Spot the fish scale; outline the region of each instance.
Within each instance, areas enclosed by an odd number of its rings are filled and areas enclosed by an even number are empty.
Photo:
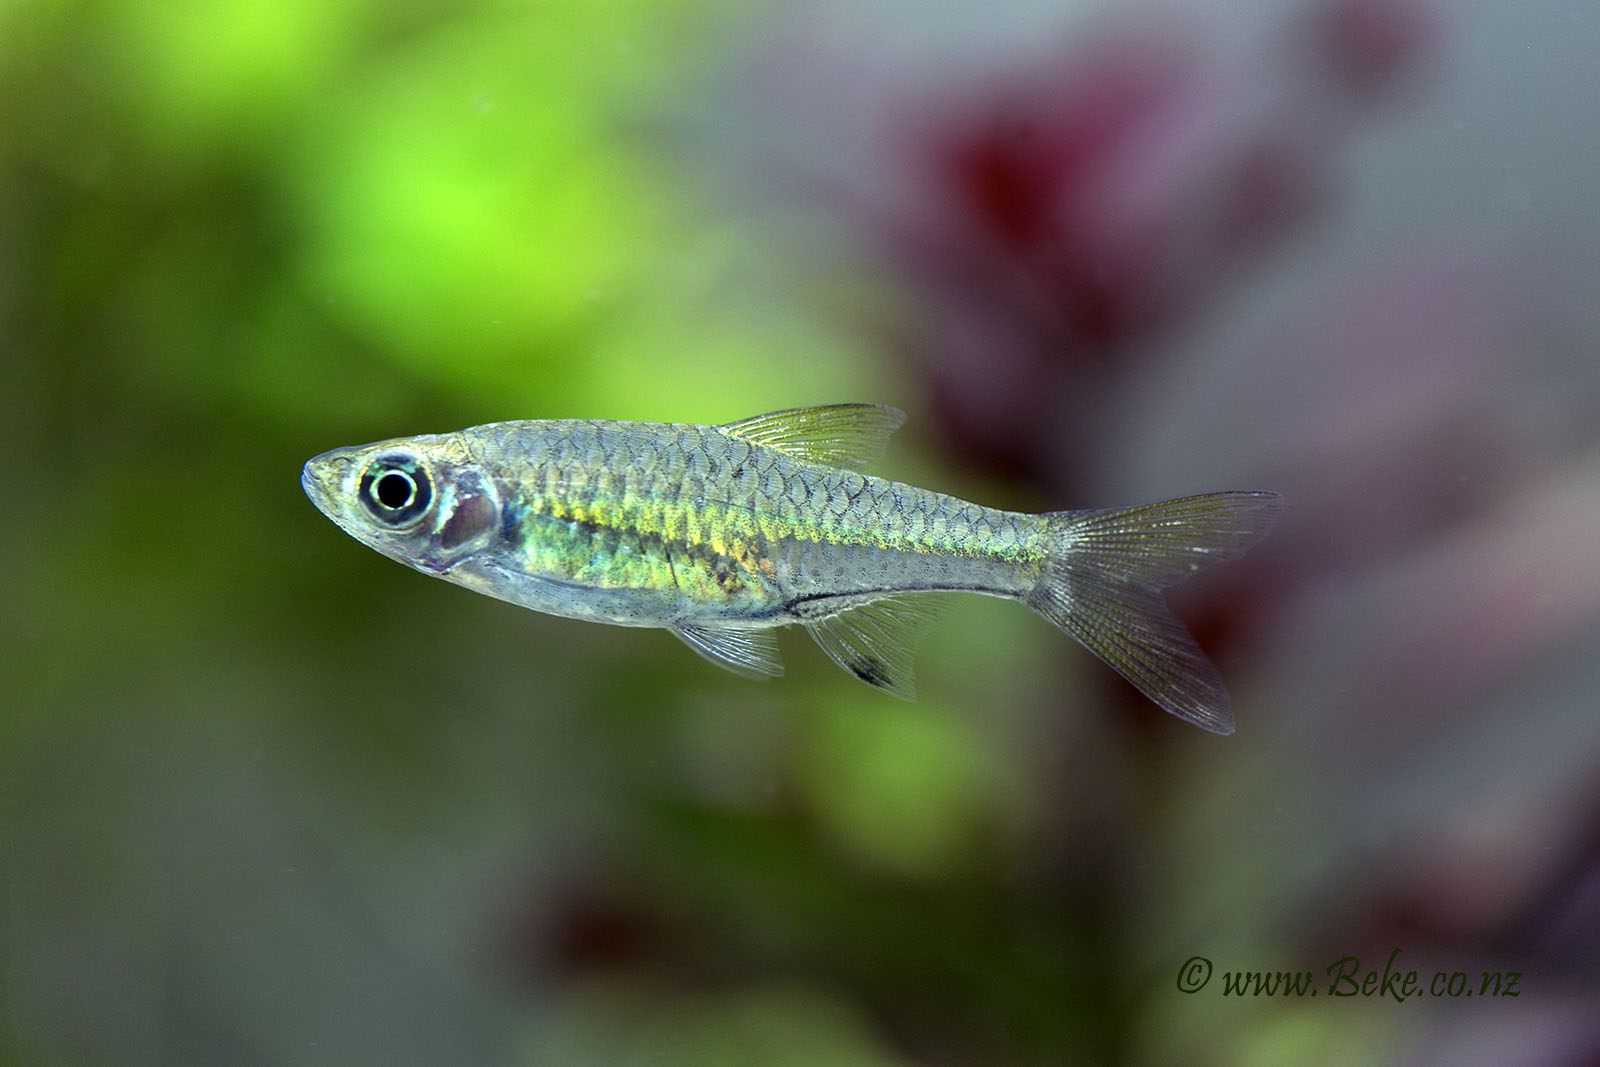
[[[1224,491],[1130,508],[1028,514],[997,509],[862,473],[904,417],[881,405],[845,404],[777,412],[716,426],[595,420],[541,420],[488,424],[449,434],[402,438],[324,453],[305,464],[301,483],[318,508],[355,538],[395,560],[482,593],[551,614],[619,625],[665,627],[712,662],[754,678],[782,673],[774,628],[801,625],[836,663],[860,679],[903,698],[913,695],[911,647],[928,614],[929,594],[966,591],[1018,599],[1077,639],[1167,710],[1209,730],[1231,732],[1231,711],[1219,675],[1162,600],[1160,589],[1212,561],[1234,558],[1265,534],[1283,505],[1277,493]]]
[[[989,559],[1005,565],[997,568],[969,568],[956,588],[1011,593],[1018,588],[1016,564],[1041,527],[1037,517],[988,509],[893,481],[872,485],[858,473],[807,462],[768,447],[755,448],[714,428],[668,424],[647,431],[672,443],[665,456],[623,423],[579,422],[549,426],[545,442],[521,432],[509,461],[494,449],[494,428],[478,428],[485,438],[482,448],[507,496],[531,512],[574,522],[565,527],[532,526],[522,546],[531,568],[550,571],[574,538],[594,541],[593,556],[605,557],[611,545],[600,532],[621,529],[651,539],[657,566],[647,587],[667,592],[691,590],[683,613],[722,615],[719,595],[737,610],[768,616],[790,600],[824,590],[833,596],[883,589],[892,581],[903,589],[950,585],[956,572],[944,558]],[[525,493],[519,487],[519,456],[530,451],[545,454],[559,492]],[[602,557],[584,572],[585,579],[608,585],[638,586],[637,571],[613,570]],[[716,559],[745,559],[753,581],[741,586],[710,579]],[[910,513],[920,518],[915,527],[900,528],[899,516]],[[763,475],[762,489],[752,483],[756,471]]]

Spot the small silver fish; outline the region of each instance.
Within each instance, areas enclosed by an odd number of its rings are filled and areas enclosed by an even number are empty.
[[[934,593],[968,591],[1018,599],[1081,643],[1170,713],[1216,733],[1234,730],[1228,697],[1216,670],[1165,603],[1160,590],[1212,562],[1238,557],[1267,532],[1284,504],[1273,492],[1217,492],[1128,508],[1030,514],[997,510],[862,473],[905,416],[881,404],[843,404],[775,412],[716,426],[592,420],[521,420],[332,450],[306,462],[301,481],[313,504],[351,536],[396,561],[493,597],[553,615],[623,625],[667,628],[708,660],[747,676],[765,678],[783,673],[774,629],[798,623],[838,665],[863,681],[907,700],[914,696],[912,647]]]

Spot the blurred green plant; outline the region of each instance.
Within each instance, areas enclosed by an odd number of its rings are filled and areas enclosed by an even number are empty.
[[[763,981],[723,994],[659,990],[630,1018],[652,1062],[736,1062],[752,1046],[808,1062],[897,1063],[844,988],[908,978],[893,960],[930,920],[964,925],[952,945],[910,959],[987,998],[1015,999],[1039,1049],[1062,1039],[1052,1017],[1061,979],[1047,950],[1012,975],[1000,959],[1013,932],[936,887],[979,877],[1018,836],[996,735],[937,709],[871,708],[820,659],[771,687],[718,676],[659,634],[604,633],[434,589],[331,532],[301,496],[295,475],[306,456],[338,444],[514,417],[576,415],[717,420],[801,402],[883,397],[863,342],[828,331],[786,275],[781,242],[710,210],[693,162],[667,148],[703,61],[744,14],[705,2],[426,3],[20,2],[0,8],[0,326],[8,370],[0,404],[7,509],[0,694],[1,1062],[302,1062],[312,1046],[331,1058],[464,1062],[513,1045],[533,1003],[559,1005],[538,1049],[608,1049],[607,1022],[629,1002],[536,991],[525,999],[465,949],[491,898],[533,857],[532,889],[570,875],[584,857],[668,854],[667,863],[635,861],[710,914],[781,884],[801,918],[753,912],[821,948],[865,942],[841,976]],[[808,810],[808,829],[769,809],[774,790]],[[838,272],[827,299],[880,297]],[[982,678],[950,674],[964,692],[984,692]],[[711,938],[742,937],[702,918]],[[704,733],[704,708],[729,710]]]

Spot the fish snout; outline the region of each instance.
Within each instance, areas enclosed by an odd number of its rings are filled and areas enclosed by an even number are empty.
[[[325,514],[331,515],[334,502],[341,494],[351,466],[351,457],[341,450],[323,453],[308,460],[303,466],[300,479],[302,489],[314,505]]]

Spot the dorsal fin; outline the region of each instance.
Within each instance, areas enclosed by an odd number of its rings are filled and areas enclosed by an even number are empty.
[[[750,442],[774,448],[808,461],[862,471],[880,456],[889,438],[905,419],[904,412],[885,405],[862,403],[847,403],[782,410],[722,424],[720,430]]]

